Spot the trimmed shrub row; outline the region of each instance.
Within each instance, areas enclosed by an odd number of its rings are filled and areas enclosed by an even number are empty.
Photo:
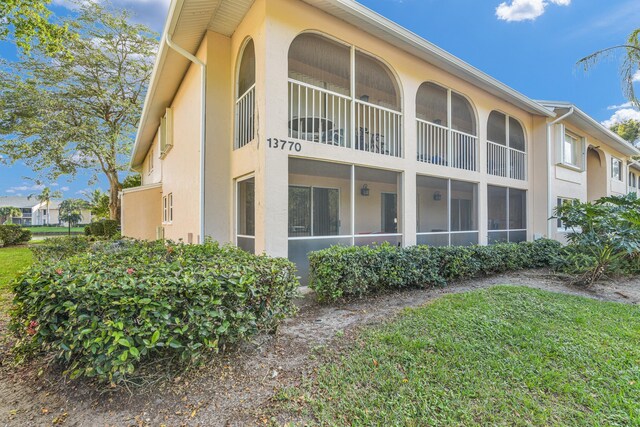
[[[6,224],[4,225],[0,225],[0,247],[9,246],[15,245],[28,242],[31,240],[32,236],[31,232],[29,230],[21,228],[19,225],[13,224]]]
[[[91,239],[83,236],[64,236],[45,239],[41,244],[30,246],[30,249],[35,259],[41,263],[54,263],[78,254],[85,253],[89,251],[92,245]]]
[[[115,383],[136,374],[143,363],[167,357],[186,365],[203,361],[205,356],[217,351],[223,345],[245,339],[261,331],[272,331],[286,317],[296,313],[293,299],[297,292],[298,282],[294,265],[287,260],[251,255],[239,249],[210,242],[200,245],[186,245],[169,242],[146,242],[129,241],[96,243],[88,253],[66,258],[54,263],[37,264],[12,283],[15,297],[10,327],[19,339],[15,348],[18,354],[34,355],[44,352],[53,354],[66,368],[71,377],[84,376]]]
[[[561,244],[552,240],[542,239],[537,241],[514,244],[507,243],[488,246],[444,247],[417,246],[401,248],[387,244],[370,247],[355,247],[336,246],[323,250],[310,253],[310,286],[316,293],[319,301],[332,301],[345,297],[357,297],[387,289],[420,288],[444,285],[450,281],[522,269],[549,266],[561,250]]]
[[[115,236],[119,233],[120,229],[120,225],[119,221],[115,220],[100,220],[89,224],[84,227],[84,232],[86,236],[94,236],[100,238],[105,238],[109,239]]]

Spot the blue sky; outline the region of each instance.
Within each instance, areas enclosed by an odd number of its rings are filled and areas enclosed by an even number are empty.
[[[623,43],[633,29],[640,27],[640,0],[498,0],[360,0],[363,4],[396,22],[526,95],[534,99],[571,101],[596,119],[603,122],[627,118],[640,118],[640,113],[627,105],[622,93],[618,69],[621,57],[607,58],[587,73],[575,65],[577,60],[599,49]],[[38,178],[22,164],[12,166],[0,165],[0,196],[37,193],[38,189],[34,182],[24,178]],[[137,20],[152,26],[158,33],[162,29],[169,0],[110,0],[115,7],[126,7],[134,11]],[[90,174],[84,174],[69,182],[63,177],[51,184],[53,189],[64,190],[65,197],[78,197],[78,193],[89,188],[108,188],[103,180],[92,187],[87,184]],[[54,0],[52,8],[58,14],[68,14],[69,0]],[[10,43],[0,44],[0,57],[15,59],[15,50]]]

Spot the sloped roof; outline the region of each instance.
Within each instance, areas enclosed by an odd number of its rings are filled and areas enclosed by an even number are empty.
[[[34,198],[29,199],[28,197],[10,196],[0,196],[0,207],[30,208],[32,208],[40,203]]]

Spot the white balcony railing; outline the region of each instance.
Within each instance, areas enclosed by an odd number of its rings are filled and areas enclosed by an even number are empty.
[[[487,141],[487,173],[491,175],[511,178],[521,180],[526,180],[527,161],[527,157],[526,153],[506,146],[489,141]]]
[[[373,152],[396,157],[402,157],[403,148],[402,145],[402,113],[362,101],[356,100],[355,116],[356,141],[355,148],[359,150]]]
[[[255,85],[252,85],[236,102],[236,112],[235,149],[240,148],[248,144],[255,139]]]
[[[288,120],[289,138],[324,144],[357,149],[401,158],[403,152],[402,135],[402,114],[396,111],[359,100],[354,102],[350,97],[333,91],[318,88],[289,78],[289,105]],[[351,144],[354,137],[356,144]]]
[[[417,159],[422,162],[472,171],[477,171],[477,137],[461,132],[449,129],[446,127],[417,119]]]
[[[288,126],[289,137],[306,141],[345,147],[351,147],[351,99],[338,93],[322,89],[290,79],[289,84],[289,117]]]

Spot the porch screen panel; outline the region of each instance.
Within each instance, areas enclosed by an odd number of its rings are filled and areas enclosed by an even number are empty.
[[[400,99],[398,86],[395,78],[387,66],[378,60],[361,52],[356,52],[355,64],[356,82],[356,99],[398,111],[400,111]]]
[[[448,128],[447,97],[447,89],[433,83],[428,82],[422,84],[418,90],[416,102],[416,113],[418,118],[425,121],[443,126]]]
[[[311,236],[311,187],[290,186],[288,199],[289,205],[289,237]]]
[[[476,121],[474,112],[470,103],[466,98],[459,94],[452,92],[451,95],[451,103],[452,129],[472,135],[476,136]]]
[[[527,237],[526,196],[526,191],[518,189],[493,186],[488,186],[488,230],[489,228],[488,239],[489,243],[516,242],[526,241]]]
[[[400,187],[400,174],[393,171],[360,167],[355,167],[355,244],[362,244],[381,243],[387,241],[396,245],[401,238],[400,232],[402,228],[400,222],[401,213],[398,194],[401,194]]]
[[[350,95],[350,67],[351,60],[350,47],[339,43],[321,35],[310,33],[305,33],[298,36],[292,43],[289,50],[289,78],[317,87],[339,93],[346,96]]]
[[[237,246],[249,252],[254,254],[255,246],[255,179],[251,178],[249,179],[237,182],[237,226],[236,232]]]
[[[246,45],[243,52],[238,73],[238,88],[236,97],[238,98],[247,92],[255,83],[255,74],[256,64],[254,43],[253,40],[249,40]]]
[[[339,231],[339,190],[327,188],[313,188],[313,236],[331,236],[338,235]]]
[[[492,111],[489,116],[487,127],[487,139],[492,142],[498,144],[507,146],[506,135],[506,116],[498,111]]]
[[[526,152],[524,131],[520,123],[514,118],[510,117],[509,120],[509,146],[514,149],[521,151]]]
[[[451,180],[451,231],[477,231],[477,184],[466,182]]]

